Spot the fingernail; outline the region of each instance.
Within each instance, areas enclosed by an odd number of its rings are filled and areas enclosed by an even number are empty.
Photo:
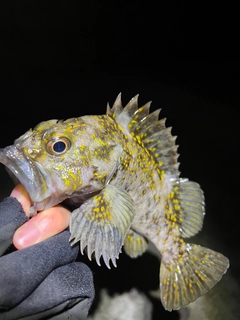
[[[24,248],[31,245],[35,244],[40,238],[41,234],[39,229],[30,221],[24,224],[15,232],[14,239],[15,246],[17,246],[17,248]]]

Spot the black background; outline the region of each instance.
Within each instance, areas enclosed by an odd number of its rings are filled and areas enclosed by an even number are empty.
[[[62,119],[87,114],[104,113],[108,100],[111,105],[120,91],[124,104],[136,94],[140,94],[139,99],[140,105],[152,99],[152,110],[162,108],[162,117],[167,117],[167,125],[173,127],[173,134],[178,136],[181,176],[198,181],[205,191],[207,215],[205,219],[204,230],[219,239],[215,247],[233,260],[232,271],[238,282],[239,263],[237,254],[239,234],[239,147],[239,73],[240,69],[239,50],[239,20],[236,7],[216,2],[203,3],[199,1],[191,2],[169,1],[147,2],[101,1],[23,1],[0,1],[0,65],[1,147],[11,144],[13,140],[41,121],[53,118]],[[1,171],[1,186],[3,190],[8,177]]]

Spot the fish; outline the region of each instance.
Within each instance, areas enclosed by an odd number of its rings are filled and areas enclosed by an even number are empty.
[[[219,282],[229,267],[229,259],[222,254],[194,243],[189,243],[186,239],[195,235],[202,229],[205,212],[205,197],[199,183],[180,177],[176,137],[171,134],[172,128],[166,126],[166,118],[159,119],[160,108],[150,113],[151,101],[139,107],[138,102],[139,95],[135,95],[123,108],[121,92],[111,107],[107,104],[106,115],[88,115],[62,120],[54,119],[41,122],[18,138],[9,146],[0,149],[0,161],[5,167],[15,183],[22,183],[31,198],[31,216],[60,203],[68,203],[72,208],[69,227],[71,245],[79,245],[81,253],[87,255],[90,260],[94,259],[100,267],[103,261],[108,268],[117,265],[116,261],[123,249],[130,258],[137,258],[146,252],[150,242],[156,247],[161,256],[159,278],[160,298],[163,306],[167,311],[177,310],[187,306],[204,294]]]

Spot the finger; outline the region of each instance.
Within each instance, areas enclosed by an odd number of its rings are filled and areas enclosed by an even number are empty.
[[[22,249],[29,246],[42,241],[61,232],[67,228],[69,224],[70,215],[70,211],[63,207],[59,205],[56,206],[38,213],[38,214],[25,223],[19,228],[16,231],[13,237],[13,242],[14,246],[18,249]]]
[[[12,191],[11,195],[9,196],[13,197],[17,198],[17,199],[21,204],[27,216],[29,217],[29,212],[31,205],[31,201],[29,196],[26,190],[21,183],[15,186],[15,187]]]

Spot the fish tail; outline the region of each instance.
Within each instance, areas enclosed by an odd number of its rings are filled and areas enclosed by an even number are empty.
[[[188,244],[186,250],[183,254],[179,254],[175,260],[164,259],[164,255],[163,253],[160,269],[160,298],[165,309],[169,311],[176,310],[186,306],[204,294],[218,282],[226,272],[229,266],[229,260],[223,255],[210,249],[198,245]]]

